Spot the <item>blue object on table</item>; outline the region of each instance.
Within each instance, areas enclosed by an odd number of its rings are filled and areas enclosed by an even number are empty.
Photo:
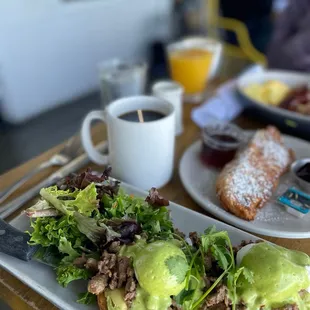
[[[299,190],[294,187],[290,187],[285,193],[278,197],[277,201],[281,204],[287,207],[289,207],[303,214],[304,215],[308,214],[310,211],[310,195],[303,192]]]

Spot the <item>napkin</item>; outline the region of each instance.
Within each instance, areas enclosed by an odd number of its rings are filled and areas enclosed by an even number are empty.
[[[198,107],[192,110],[191,117],[194,122],[200,127],[204,127],[205,125],[209,124],[214,121],[220,121],[229,122],[235,118],[242,113],[244,107],[243,103],[239,99],[236,90],[237,78],[224,83],[221,87],[219,87],[214,96],[209,99],[204,103]],[[264,68],[259,65],[254,65],[244,71],[241,75],[254,73],[263,72]]]

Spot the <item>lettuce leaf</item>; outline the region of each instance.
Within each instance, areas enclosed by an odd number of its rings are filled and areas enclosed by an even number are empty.
[[[67,287],[70,282],[77,280],[86,280],[90,278],[91,276],[91,272],[86,269],[81,269],[77,267],[76,267],[72,264],[73,263],[69,264],[65,262],[62,262],[56,269],[57,281],[61,286],[66,287]]]
[[[61,215],[60,212],[51,205],[44,199],[39,199],[34,205],[29,208],[28,207],[25,211],[25,214],[29,217],[33,218],[42,217],[53,217]]]
[[[77,209],[78,212],[87,216],[91,216],[92,212],[98,209],[99,205],[99,201],[97,199],[97,192],[96,188],[95,183],[91,183],[91,184],[87,186],[84,190],[80,191],[79,192],[74,201],[69,201],[68,203],[69,205],[73,205],[78,208]]]
[[[76,212],[74,215],[75,221],[76,219],[78,229],[84,234],[86,235],[88,239],[98,246],[104,246],[108,243],[112,241],[120,241],[121,243],[128,244],[133,243],[136,235],[140,235],[142,231],[140,225],[136,221],[132,220],[116,219],[112,219],[108,220],[104,219],[88,218]]]
[[[111,241],[115,238],[117,238],[121,237],[121,235],[113,230],[103,223],[95,219],[86,217],[78,213],[74,213],[74,217],[77,223],[78,229],[90,240],[95,244],[103,244],[107,242]]]
[[[136,220],[148,237],[148,241],[153,241],[159,239],[173,239],[173,225],[170,217],[169,210],[165,207],[154,207],[150,205],[142,199],[134,196],[126,194],[121,190],[120,190],[118,195],[113,198],[107,195],[104,195],[101,201],[104,217],[109,218],[132,219]]]
[[[58,198],[62,197],[66,197],[66,199],[75,199],[76,195],[77,195],[77,191],[72,192],[68,191],[60,190],[56,186],[52,186],[47,188],[42,188],[40,191],[40,195],[48,202],[63,214],[70,214],[70,212],[74,212],[74,209],[70,210],[67,209],[69,208],[66,208],[65,200],[61,199]]]
[[[97,300],[97,296],[88,292],[84,292],[86,293],[80,293],[79,296],[79,300],[78,298],[77,303],[89,305],[90,304],[95,304]]]
[[[30,240],[30,244],[34,245],[38,244],[44,246],[42,247],[56,246],[61,253],[60,247],[66,254],[72,253],[68,248],[78,249],[80,246],[86,244],[87,238],[84,234],[80,232],[74,219],[68,215],[64,215],[63,217],[57,218],[50,217],[38,218],[31,222],[32,232],[28,232],[31,236]],[[67,244],[61,244],[61,240]]]
[[[40,194],[41,196],[63,214],[69,215],[73,215],[74,212],[78,212],[87,216],[91,216],[92,212],[98,209],[99,203],[97,199],[97,192],[96,188],[95,183],[90,183],[85,189],[81,190],[76,190],[72,192],[68,190],[61,190],[56,187],[58,186],[53,186],[46,188],[41,189]]]
[[[74,249],[73,250],[72,244],[70,241],[69,242],[65,236],[61,236],[59,242],[59,246],[58,248],[61,253],[66,254],[70,257],[67,257],[71,260],[73,260],[81,255]]]

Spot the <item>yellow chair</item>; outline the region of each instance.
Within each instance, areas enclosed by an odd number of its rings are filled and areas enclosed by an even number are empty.
[[[239,47],[229,43],[223,42],[223,48],[225,54],[226,52],[229,56],[247,59],[251,61],[265,66],[267,64],[265,55],[256,49],[253,45],[250,39],[249,33],[245,24],[238,20],[232,18],[228,18],[220,16],[219,0],[205,0],[205,5],[207,21],[207,27],[208,35],[217,39],[220,40],[219,29],[223,29],[231,31],[235,33],[239,44]]]

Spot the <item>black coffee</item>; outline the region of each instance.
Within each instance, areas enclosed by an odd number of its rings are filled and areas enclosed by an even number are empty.
[[[145,110],[141,110],[143,118],[143,121],[146,122],[156,121],[161,119],[165,117],[165,116],[163,113],[155,111]],[[132,112],[128,112],[119,116],[120,119],[132,122],[139,122],[139,120],[138,111],[130,111]]]

